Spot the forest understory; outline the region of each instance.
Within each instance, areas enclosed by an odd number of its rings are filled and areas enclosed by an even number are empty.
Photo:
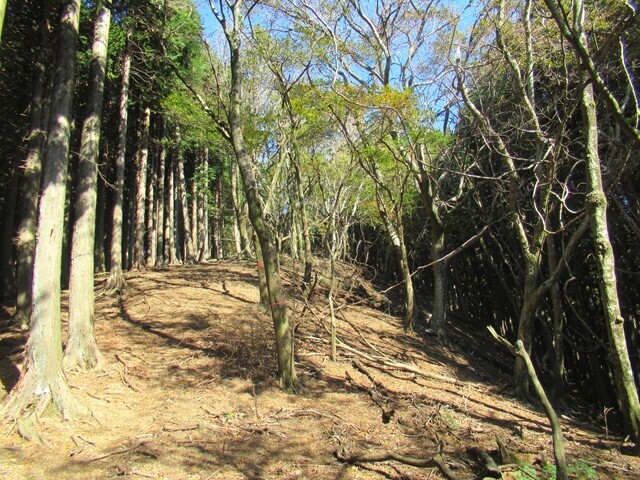
[[[247,261],[220,261],[194,266],[155,268],[127,273],[127,289],[119,296],[99,296],[96,305],[96,337],[106,360],[101,370],[67,376],[75,397],[92,411],[92,417],[65,423],[53,414],[43,415],[32,428],[37,441],[23,440],[15,427],[5,426],[0,437],[0,479],[102,479],[119,477],[173,479],[446,479],[436,464],[422,469],[394,461],[350,464],[339,461],[341,455],[388,452],[428,459],[438,454],[456,479],[484,478],[486,470],[477,453],[489,452],[499,465],[493,476],[506,479],[547,478],[554,462],[549,423],[540,407],[514,398],[507,372],[513,359],[486,333],[464,328],[463,318],[451,320],[452,347],[442,346],[434,337],[403,333],[400,318],[373,308],[366,296],[358,297],[357,291],[376,291],[360,270],[342,263],[339,268],[340,288],[337,300],[339,345],[337,362],[330,361],[326,285],[321,274],[311,301],[305,305],[293,284],[300,267],[282,265],[295,332],[296,364],[303,389],[299,395],[286,394],[276,385],[274,335],[270,317],[260,305],[255,264]],[[570,479],[640,479],[640,458],[625,454],[623,439],[607,427],[602,415],[589,414],[574,404],[557,406],[565,436]],[[0,341],[0,373],[4,395],[18,381],[26,334],[11,326],[11,308],[3,307]],[[497,440],[505,446],[501,457]]]

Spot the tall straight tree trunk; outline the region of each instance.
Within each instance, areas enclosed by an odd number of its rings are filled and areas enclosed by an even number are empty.
[[[214,214],[212,219],[213,227],[213,254],[217,260],[223,257],[222,240],[223,233],[220,227],[222,214],[222,174],[219,174],[215,181],[213,188],[213,199],[215,207]],[[239,254],[241,250],[240,241],[239,230],[237,227],[237,221],[234,213],[233,234],[234,232],[234,244],[236,248],[236,254]]]
[[[157,226],[157,255],[159,260],[158,264],[163,264],[169,260],[165,255],[165,237],[164,233],[165,221],[165,186],[166,160],[167,158],[164,138],[165,128],[165,121],[163,117],[162,121],[158,159],[158,170],[156,192],[156,196],[158,205],[156,222]]]
[[[105,244],[106,193],[105,182],[103,178],[104,170],[103,166],[107,164],[109,156],[109,145],[106,139],[103,139],[103,146],[102,161],[98,168],[99,175],[97,181],[97,201],[96,212],[95,235],[96,239],[94,249],[94,273],[103,273],[106,269]]]
[[[208,256],[208,234],[206,220],[208,214],[205,209],[206,207],[206,194],[205,189],[199,188],[197,191],[196,201],[197,217],[198,258],[198,262],[202,262],[206,260]],[[206,146],[201,153],[199,164],[199,169],[204,178],[202,179],[203,183],[207,177],[208,161],[208,149]]]
[[[583,71],[581,80],[582,94],[581,103],[584,125],[583,133],[586,149],[586,176],[587,184],[586,207],[591,223],[591,231],[595,246],[595,257],[598,269],[600,293],[608,335],[609,355],[616,391],[617,402],[621,413],[625,431],[640,450],[640,403],[628,351],[624,327],[624,320],[620,309],[615,268],[615,260],[607,226],[607,201],[602,182],[600,159],[598,149],[598,131],[595,100],[592,85],[586,72]],[[581,28],[582,42],[586,45],[586,36]],[[583,16],[583,10],[576,15]],[[576,22],[582,25],[582,18]]]
[[[139,269],[144,267],[145,263],[144,241],[145,237],[145,229],[146,225],[145,220],[146,205],[147,167],[149,148],[149,142],[150,120],[151,112],[149,107],[146,107],[142,116],[141,133],[139,147],[136,157],[136,179],[137,187],[135,199],[136,203],[133,236],[134,242],[133,267]]]
[[[198,230],[198,203],[199,189],[196,181],[192,178],[191,185],[191,192],[189,214],[190,212],[190,233],[194,250],[193,251],[194,261],[199,261],[200,255],[200,248]]]
[[[166,199],[167,213],[165,217],[164,232],[164,253],[165,259],[170,265],[174,265],[177,261],[176,257],[174,225],[175,221],[175,190],[174,173],[175,153],[172,153],[168,159],[168,164],[166,168],[167,183],[166,194]]]
[[[22,219],[18,229],[16,245],[16,322],[22,328],[26,328],[31,314],[32,302],[32,287],[38,200],[42,171],[42,155],[45,143],[49,109],[45,105],[45,82],[46,60],[48,56],[50,2],[46,2],[43,9],[39,28],[40,34],[40,45],[37,58],[34,67],[34,77],[30,119],[30,131],[27,138],[26,155],[24,166],[24,184],[21,199],[21,213]]]
[[[612,372],[616,390],[616,398],[621,415],[625,431],[635,443],[637,451],[640,452],[640,403],[629,356],[624,327],[624,320],[620,309],[615,268],[615,260],[607,226],[607,201],[602,182],[602,176],[598,146],[598,131],[596,105],[593,90],[593,83],[583,61],[581,75],[581,94],[580,103],[583,120],[583,134],[585,146],[586,174],[587,189],[585,202],[590,221],[591,231],[595,246],[595,258],[599,275],[599,288],[608,337],[610,367]],[[578,57],[583,53],[589,58],[589,43],[584,29],[585,7],[583,0],[573,1],[573,26],[569,28],[566,18],[560,10],[555,0],[544,0],[550,10],[563,35],[570,41]]]
[[[129,49],[129,42],[130,32],[127,32],[127,43],[123,60],[121,90],[120,94],[119,113],[118,142],[115,163],[114,202],[112,216],[112,229],[110,255],[110,273],[106,283],[105,290],[109,292],[119,292],[124,288],[125,284],[123,273],[123,215],[124,185],[126,150],[128,118],[128,104],[131,61],[131,55]]]
[[[59,37],[55,67],[48,140],[43,163],[43,187],[38,218],[36,241],[33,286],[33,305],[25,363],[20,380],[7,397],[0,412],[1,417],[18,420],[26,411],[34,409],[39,414],[51,404],[55,405],[66,419],[85,412],[73,397],[62,368],[61,310],[60,312],[62,242],[70,131],[70,121],[74,84],[77,39],[81,4],[80,0],[70,0],[64,3],[59,25]]]
[[[433,267],[433,277],[434,281],[433,288],[433,306],[431,324],[438,338],[442,340],[446,338],[447,303],[447,284],[448,262],[440,260],[443,256],[445,247],[445,234],[444,229],[437,223],[431,220],[430,224],[431,242],[431,258],[432,262],[438,262]]]
[[[150,172],[147,189],[147,206],[148,210],[146,227],[147,235],[147,241],[146,264],[150,266],[156,265],[157,259],[157,220],[159,203],[158,203],[156,190],[158,173],[157,166],[158,156],[155,148],[154,153],[151,157],[149,172]]]
[[[186,183],[184,169],[184,158],[181,149],[181,138],[179,129],[176,125],[176,141],[177,145],[176,149],[177,161],[177,179],[177,194],[180,208],[180,212],[183,222],[183,227],[182,231],[184,236],[185,257],[183,262],[187,263],[193,263],[194,259],[194,251],[191,233],[190,216],[187,202],[186,187]]]
[[[104,85],[106,74],[107,51],[111,14],[109,6],[103,3],[96,18],[90,68],[86,113],[82,128],[79,164],[79,175],[75,214],[75,224],[73,229],[69,294],[69,307],[68,338],[63,360],[65,368],[78,368],[82,370],[94,368],[103,360],[95,339],[94,316],[95,301],[94,292],[94,258],[97,188],[97,180]]]
[[[233,5],[233,26],[231,30],[225,27],[225,33],[230,49],[231,82],[230,95],[229,121],[232,144],[243,180],[244,190],[249,209],[249,217],[256,233],[262,253],[276,342],[278,361],[278,375],[281,388],[288,392],[297,392],[298,382],[294,360],[293,334],[288,317],[284,291],[278,269],[273,232],[267,225],[261,200],[258,195],[258,185],[254,174],[253,163],[245,148],[243,126],[240,113],[242,89],[241,47],[241,26],[244,22],[244,6],[241,0],[237,0]]]
[[[309,225],[306,208],[306,201],[304,195],[302,183],[302,177],[300,169],[300,160],[297,145],[295,145],[294,149],[293,164],[295,172],[296,186],[296,193],[300,211],[299,213],[300,217],[304,247],[304,271],[303,280],[305,291],[310,288],[312,272],[313,260],[309,230]],[[297,242],[296,237],[292,241]]]

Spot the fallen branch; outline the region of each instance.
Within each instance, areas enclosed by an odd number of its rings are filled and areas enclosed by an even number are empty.
[[[90,458],[82,461],[85,464],[97,461],[113,456],[126,453],[135,450],[140,447],[151,442],[151,439],[145,439],[147,440],[142,440],[138,442],[133,446],[114,451],[109,453]]]
[[[440,445],[439,450],[433,457],[427,458],[421,458],[404,455],[391,451],[372,452],[372,453],[356,455],[349,455],[346,450],[342,449],[335,452],[335,456],[339,461],[350,464],[361,463],[367,463],[382,462],[392,460],[408,465],[421,468],[430,467],[436,467],[441,471],[444,476],[450,480],[459,480],[459,477],[454,474],[449,467],[443,460],[440,452],[442,445]]]
[[[536,373],[530,357],[521,340],[516,341],[516,347],[514,347],[505,339],[498,334],[491,325],[488,329],[492,336],[507,348],[513,354],[522,358],[525,364],[530,379],[536,393],[544,408],[547,417],[551,425],[552,431],[553,448],[557,471],[557,478],[561,480],[568,480],[568,475],[565,454],[564,439],[560,423],[556,413],[551,404],[542,386]]]
[[[123,370],[121,373],[121,378],[123,382],[124,383],[130,388],[136,392],[141,393],[141,390],[130,381],[128,377],[128,367],[125,361],[121,358],[119,354],[115,354],[115,358],[123,365]]]

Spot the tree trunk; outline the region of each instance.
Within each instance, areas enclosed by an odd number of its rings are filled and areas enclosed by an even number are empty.
[[[197,223],[198,255],[198,262],[202,262],[208,259],[208,232],[206,219],[208,215],[205,188],[198,188],[196,198]],[[208,149],[206,146],[201,153],[199,165],[200,173],[203,177],[201,181],[203,185],[207,186],[208,170],[208,160],[209,154]]]
[[[159,205],[156,192],[157,181],[158,173],[157,169],[158,157],[155,149],[150,158],[149,172],[150,172],[147,189],[147,208],[148,210],[146,223],[147,239],[146,262],[147,266],[155,266],[157,261],[157,213]]]
[[[550,290],[552,313],[552,336],[553,358],[553,374],[554,382],[552,394],[556,396],[561,395],[564,391],[565,369],[563,341],[564,327],[564,314],[562,308],[562,303],[559,283],[555,281]],[[546,239],[546,247],[549,271],[553,272],[557,269],[558,262],[554,236],[549,234]]]
[[[128,116],[127,104],[128,104],[131,61],[131,55],[129,51],[129,42],[130,32],[127,32],[127,43],[123,60],[119,112],[118,143],[115,162],[114,202],[112,216],[112,229],[110,255],[110,273],[106,283],[105,290],[109,292],[120,292],[125,286],[123,274],[123,208],[125,167],[127,136]]]
[[[445,232],[438,222],[430,221],[431,233],[431,261],[436,263],[433,267],[433,277],[434,281],[433,288],[433,306],[431,323],[433,328],[439,339],[444,340],[446,337],[446,331],[447,309],[448,305],[447,296],[447,287],[448,265],[448,261],[441,261],[444,252],[445,244]]]
[[[108,6],[103,4],[100,8],[95,22],[95,26],[89,77],[86,114],[82,129],[79,163],[79,175],[75,214],[75,224],[73,229],[69,294],[69,307],[68,338],[63,360],[65,368],[92,369],[103,360],[95,339],[94,316],[95,299],[94,294],[94,257],[97,191],[96,184],[97,180],[104,85],[106,74],[107,50],[109,35],[111,12]]]
[[[168,164],[166,168],[167,183],[166,194],[166,201],[167,213],[165,217],[164,230],[164,253],[165,261],[172,265],[176,264],[177,260],[176,258],[175,235],[174,227],[175,219],[175,190],[174,173],[175,153],[170,154],[168,160]]]
[[[258,186],[254,173],[252,160],[245,149],[242,122],[240,113],[242,73],[241,65],[240,30],[243,18],[243,5],[241,1],[233,3],[234,24],[232,32],[227,30],[226,34],[230,49],[231,79],[229,121],[232,142],[243,181],[245,195],[249,209],[249,216],[262,251],[263,260],[277,347],[278,363],[278,375],[281,388],[288,392],[297,392],[298,384],[294,360],[293,333],[289,323],[284,292],[278,270],[273,233],[268,227],[264,215],[262,203],[258,195]]]
[[[144,243],[146,222],[145,224],[146,201],[147,173],[147,167],[149,147],[149,141],[150,119],[151,112],[149,107],[146,107],[142,118],[141,133],[139,148],[136,157],[136,182],[137,184],[134,229],[133,237],[134,241],[133,268],[140,269],[144,267],[145,263],[145,258]]]
[[[60,299],[61,287],[60,283],[62,244],[70,130],[70,120],[74,83],[77,38],[81,4],[80,0],[69,0],[64,4],[60,21],[60,30],[55,67],[49,136],[43,163],[43,191],[40,203],[36,240],[33,287],[33,307],[25,363],[20,380],[5,400],[0,415],[16,421],[27,410],[35,410],[40,413],[51,404],[55,405],[66,419],[85,412],[73,397],[62,369],[62,352]]]
[[[222,206],[222,174],[220,173],[217,178],[214,185],[214,202],[215,208],[212,220],[213,224],[213,237],[214,255],[217,260],[223,257],[223,252],[222,243],[223,233],[220,227],[221,224],[220,219],[222,212],[221,208]],[[234,239],[236,242],[236,254],[239,254],[241,250],[240,246],[239,231],[237,228],[237,223],[235,220],[235,213],[234,215]]]
[[[104,166],[101,171],[101,166],[107,165],[109,154],[109,145],[105,138],[103,144],[102,162],[98,167],[99,175],[97,181],[97,200],[96,213],[95,234],[96,240],[94,248],[94,273],[101,273],[106,271],[105,242],[106,241],[105,234],[106,200],[106,195],[105,182],[103,178],[104,174]]]
[[[306,209],[306,204],[302,184],[302,179],[299,161],[299,155],[296,147],[294,145],[294,153],[293,164],[295,172],[296,184],[296,192],[300,210],[300,217],[302,232],[302,236],[304,243],[304,273],[303,280],[305,291],[310,287],[312,274],[313,259],[309,229],[309,224]],[[298,241],[294,237],[293,241]]]
[[[266,276],[264,268],[264,262],[261,248],[257,236],[254,231],[254,242],[256,246],[256,255],[258,276],[259,284],[260,304],[267,309],[269,309],[270,301],[269,296],[269,292],[267,284]]]
[[[180,211],[183,222],[183,227],[182,231],[184,236],[185,255],[184,262],[187,263],[194,263],[194,250],[191,232],[189,209],[188,208],[186,190],[186,183],[184,169],[184,158],[181,149],[181,142],[179,128],[176,126],[176,135],[177,149],[176,153],[177,157],[177,192],[179,200]]]
[[[168,258],[165,254],[165,237],[164,233],[165,225],[165,209],[166,205],[165,196],[166,153],[166,149],[164,140],[165,126],[165,121],[163,117],[161,129],[161,141],[159,146],[158,161],[158,170],[156,190],[156,197],[158,206],[156,222],[157,236],[156,246],[158,259],[157,264],[163,264],[167,262]]]
[[[584,125],[583,131],[586,149],[586,177],[587,183],[586,208],[591,220],[591,231],[595,248],[595,258],[599,274],[599,285],[605,323],[607,328],[610,360],[616,391],[616,396],[625,431],[640,449],[640,403],[628,351],[624,327],[624,319],[621,314],[617,289],[617,280],[615,270],[615,260],[607,226],[607,202],[602,183],[600,160],[598,150],[598,131],[595,100],[593,93],[593,86],[587,74],[582,72],[582,90],[581,107]]]
[[[30,131],[27,137],[26,156],[24,164],[24,183],[21,198],[21,222],[18,228],[16,247],[16,323],[22,328],[26,328],[31,314],[32,302],[32,286],[38,199],[42,173],[42,155],[46,138],[46,132],[49,110],[45,105],[45,73],[48,54],[49,32],[50,2],[46,2],[43,10],[39,28],[40,32],[40,46],[34,69],[33,91],[31,105]]]

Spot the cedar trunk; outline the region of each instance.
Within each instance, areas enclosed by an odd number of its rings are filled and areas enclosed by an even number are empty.
[[[279,274],[273,233],[267,226],[261,201],[258,195],[258,186],[254,173],[252,160],[245,149],[242,122],[240,113],[242,73],[241,65],[240,28],[243,4],[238,0],[234,5],[234,26],[232,31],[227,30],[226,34],[230,49],[231,81],[229,121],[232,142],[243,181],[245,195],[249,209],[249,216],[261,248],[267,285],[269,292],[270,306],[274,327],[278,359],[278,375],[281,388],[289,392],[296,392],[299,387],[294,363],[293,332],[289,323],[284,292]]]
[[[62,368],[61,315],[60,309],[62,244],[70,130],[71,126],[70,118],[74,85],[74,79],[79,20],[81,4],[80,0],[70,0],[64,3],[59,25],[60,31],[55,67],[53,94],[49,127],[49,139],[44,156],[43,169],[43,188],[37,227],[33,287],[33,307],[25,363],[20,380],[5,401],[0,415],[10,419],[18,419],[26,409],[41,412],[50,404],[55,405],[66,419],[85,412],[73,397]]]
[[[110,255],[110,273],[104,290],[119,292],[124,288],[125,284],[123,273],[123,213],[124,181],[127,137],[128,115],[127,103],[128,103],[131,60],[128,43],[129,32],[127,32],[127,44],[123,61],[119,113],[118,143],[115,161],[115,167],[116,175],[114,185],[114,201],[112,217],[112,229]]]
[[[104,5],[100,8],[95,25],[92,59],[90,69],[86,116],[82,128],[79,165],[79,181],[77,189],[76,216],[72,240],[71,269],[69,291],[69,334],[64,356],[64,364],[67,369],[77,367],[82,370],[93,368],[101,362],[102,356],[95,340],[94,317],[95,298],[93,277],[94,273],[94,258],[97,188],[97,168],[99,157],[100,134],[103,100],[104,84],[106,73],[107,51],[111,14],[109,7]]]

